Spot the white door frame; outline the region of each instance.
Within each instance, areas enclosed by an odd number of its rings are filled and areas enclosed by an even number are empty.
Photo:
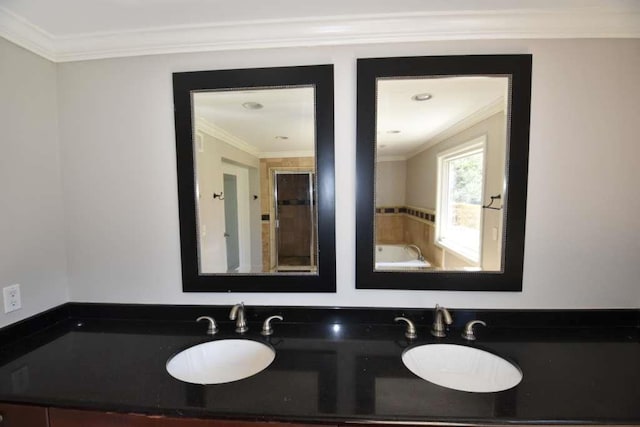
[[[239,268],[239,272],[249,272],[251,268],[251,237],[250,208],[249,173],[248,168],[229,163],[222,159],[221,168],[221,173],[236,176],[237,182],[238,220],[239,259],[240,263]]]

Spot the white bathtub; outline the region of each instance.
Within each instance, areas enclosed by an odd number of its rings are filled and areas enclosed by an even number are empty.
[[[426,268],[431,266],[430,262],[418,260],[415,249],[407,247],[407,245],[376,245],[375,258],[375,265],[376,269],[389,269],[400,268],[404,269],[409,268]]]

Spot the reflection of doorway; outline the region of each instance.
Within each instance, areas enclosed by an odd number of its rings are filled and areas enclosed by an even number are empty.
[[[276,171],[274,177],[274,195],[276,222],[275,235],[276,265],[276,271],[311,271],[315,269],[315,202],[314,173],[306,171]]]
[[[247,168],[222,161],[222,165],[224,193],[224,217],[225,229],[224,233],[227,263],[227,272],[247,271],[250,267],[251,254],[250,239],[249,174]]]
[[[223,174],[224,192],[225,240],[227,263],[227,271],[234,271],[238,269],[240,264],[238,226],[237,180],[237,176],[228,174]]]

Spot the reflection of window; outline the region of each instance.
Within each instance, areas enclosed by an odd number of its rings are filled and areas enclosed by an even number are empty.
[[[437,240],[439,244],[477,264],[481,263],[480,258],[482,239],[482,206],[484,182],[484,174],[486,138],[483,136],[444,152],[438,155],[438,181],[439,197],[437,213]]]

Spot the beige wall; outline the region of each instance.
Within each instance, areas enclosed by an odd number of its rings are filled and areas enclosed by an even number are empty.
[[[65,247],[65,232],[57,109],[56,68],[54,64],[0,38],[0,288],[16,283],[21,285],[22,309],[5,315],[0,303],[0,327],[68,301],[67,262]]]
[[[485,194],[497,194],[502,193],[502,176],[500,172],[504,170],[505,114],[500,112],[476,124],[419,153],[407,160],[407,182],[406,186],[407,204],[414,206],[435,210],[437,194],[437,158],[439,153],[470,141],[480,136],[486,135],[487,139],[486,167],[487,171]]]
[[[398,160],[396,161],[380,161],[376,162],[375,187],[376,192],[375,197],[375,205],[379,207],[384,206],[404,206],[406,202],[405,194],[406,190],[407,162],[404,160]]]
[[[246,304],[291,305],[431,307],[437,302],[450,307],[499,308],[613,308],[640,306],[640,263],[636,262],[640,247],[640,198],[628,196],[637,194],[640,121],[636,120],[640,104],[640,40],[508,40],[454,41],[254,50],[150,56],[58,64],[59,111],[66,215],[71,225],[67,232],[71,299],[78,301],[187,304],[232,304],[243,298]],[[523,293],[407,291],[360,291],[355,289],[355,207],[357,198],[355,149],[356,127],[356,58],[394,56],[529,53],[533,54],[533,76],[529,183]],[[321,64],[335,63],[336,209],[337,292],[333,294],[218,294],[182,293],[181,286],[171,74],[176,71]]]

